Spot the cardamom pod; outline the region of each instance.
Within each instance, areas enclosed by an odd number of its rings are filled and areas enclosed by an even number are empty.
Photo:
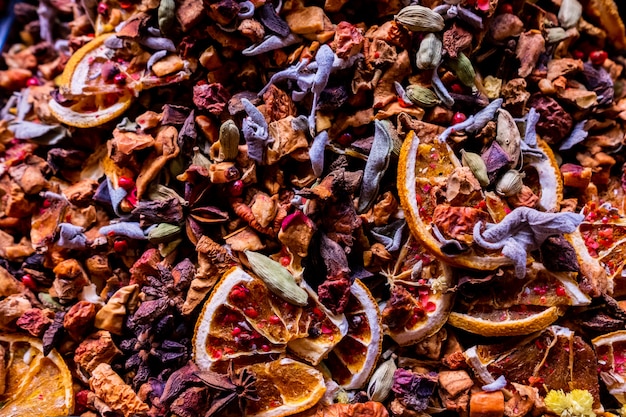
[[[463,150],[461,151],[462,157],[462,164],[470,169],[482,187],[486,187],[490,183],[488,176],[487,168],[485,163],[481,156],[475,153],[469,152]]]
[[[464,53],[460,52],[459,53],[456,60],[450,60],[450,66],[461,83],[469,87],[474,87],[476,74],[472,64],[468,57]]]
[[[385,400],[389,394],[393,385],[394,378],[394,374],[397,369],[394,359],[392,357],[379,365],[379,366],[373,374],[368,385],[367,392],[370,400],[381,402]]]
[[[163,34],[167,34],[170,30],[176,20],[175,11],[176,4],[174,0],[161,0],[159,4],[158,11],[158,20],[159,28]]]
[[[171,224],[165,223],[160,223],[155,227],[150,230],[148,234],[148,240],[150,243],[157,244],[164,243],[170,241],[179,236],[181,229],[179,226]]]
[[[416,5],[405,6],[395,17],[395,20],[410,30],[414,31],[431,32],[438,32],[442,30],[445,24],[442,16],[436,12],[427,7]]]
[[[419,49],[416,55],[416,64],[419,69],[433,69],[438,66],[442,58],[443,42],[433,33],[428,33],[421,42]]]
[[[294,305],[303,306],[307,305],[308,297],[307,292],[296,283],[295,279],[289,271],[279,263],[264,255],[259,253],[245,250],[245,253],[252,269],[256,275],[260,278],[273,293],[282,299]]]
[[[516,170],[509,170],[500,178],[496,185],[496,192],[500,195],[506,197],[510,197],[515,195],[521,191],[523,187],[523,181],[522,181],[526,174],[520,172]]]
[[[558,19],[564,29],[569,29],[577,24],[582,15],[582,5],[576,0],[562,0],[560,8],[558,14]]]
[[[500,109],[498,112],[496,132],[496,141],[508,156],[511,161],[511,166],[515,167],[518,163],[521,155],[521,135],[515,121],[510,113],[504,109]]]
[[[406,95],[412,103],[424,108],[429,108],[434,106],[440,103],[440,101],[436,94],[431,90],[427,88],[416,85],[409,85],[406,89]]]
[[[220,126],[219,135],[220,150],[224,160],[234,160],[238,154],[238,147],[240,139],[240,131],[233,120],[228,120]]]

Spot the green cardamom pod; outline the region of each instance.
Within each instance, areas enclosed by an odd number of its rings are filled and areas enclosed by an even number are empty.
[[[172,27],[175,21],[175,0],[161,0],[159,6],[157,15],[159,27],[162,33],[167,34]]]
[[[381,402],[385,400],[391,391],[394,379],[394,374],[397,369],[394,359],[391,358],[381,364],[372,375],[368,384],[367,393],[370,399],[371,400]]]
[[[248,251],[244,251],[247,258],[253,271],[266,285],[275,295],[288,302],[299,306],[303,306],[307,305],[308,299],[308,295],[306,291],[297,284],[292,274],[284,267],[279,263],[264,255],[256,252]]]
[[[160,223],[155,227],[150,230],[148,234],[148,240],[150,243],[157,244],[168,242],[172,240],[180,235],[181,228],[176,225],[165,223]]]
[[[577,24],[582,15],[582,5],[576,0],[562,0],[560,8],[558,14],[558,19],[564,29],[569,29]]]
[[[436,68],[441,61],[442,57],[443,43],[434,33],[428,33],[421,42],[419,49],[416,55],[416,64],[418,68],[423,70]]]
[[[440,101],[436,94],[431,90],[427,88],[416,85],[409,85],[406,89],[406,96],[415,104],[421,107],[425,108],[429,108],[434,106],[440,103]]]
[[[237,156],[239,151],[238,149],[240,138],[240,131],[233,120],[228,120],[220,126],[219,135],[220,150],[224,160],[234,160]]]
[[[515,195],[521,191],[523,187],[523,181],[522,181],[526,174],[520,172],[516,170],[509,170],[499,179],[496,185],[496,192],[500,195],[506,197],[510,197]]]
[[[468,167],[479,182],[481,186],[485,187],[490,183],[488,176],[487,168],[485,163],[481,156],[475,153],[469,152],[463,150],[461,151],[462,157],[462,162],[463,166]]]
[[[442,30],[445,24],[442,16],[438,13],[430,9],[430,8],[418,5],[411,5],[405,7],[395,16],[395,20],[411,31],[434,32],[438,32]]]
[[[469,87],[474,87],[476,74],[472,64],[468,57],[464,53],[460,52],[458,55],[456,60],[450,60],[450,66],[461,83]]]

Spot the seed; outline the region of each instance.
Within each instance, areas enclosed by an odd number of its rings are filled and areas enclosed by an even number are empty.
[[[252,319],[257,318],[259,314],[257,310],[253,307],[246,307],[243,311],[246,316],[252,318]]]
[[[271,317],[270,315],[269,322],[272,324],[279,324],[281,323],[281,319],[277,316],[276,315],[272,315]]]
[[[126,240],[116,240],[113,245],[113,247],[114,251],[118,253],[122,253],[126,252],[128,248],[128,244]]]
[[[234,327],[231,332],[231,335],[235,337],[241,334],[242,332],[241,328],[237,327]]]

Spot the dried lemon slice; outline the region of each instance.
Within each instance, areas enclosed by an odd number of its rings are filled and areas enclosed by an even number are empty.
[[[0,417],[26,416],[33,417],[40,417],[62,415],[72,415],[74,406],[74,394],[71,374],[62,357],[54,350],[47,356],[43,356],[43,346],[39,340],[22,335],[0,334],[0,345],[3,349],[5,356],[2,360],[7,362],[6,376],[6,389],[0,396]]]

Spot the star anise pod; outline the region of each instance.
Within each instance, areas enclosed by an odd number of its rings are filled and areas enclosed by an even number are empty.
[[[256,393],[256,378],[253,373],[244,368],[239,371],[235,371],[234,363],[231,360],[227,374],[222,374],[211,371],[199,371],[194,373],[206,386],[219,392],[212,401],[208,411],[206,412],[205,417],[211,417],[216,415],[226,408],[232,402],[237,399],[241,414],[245,415],[247,401],[258,401],[259,399]]]

